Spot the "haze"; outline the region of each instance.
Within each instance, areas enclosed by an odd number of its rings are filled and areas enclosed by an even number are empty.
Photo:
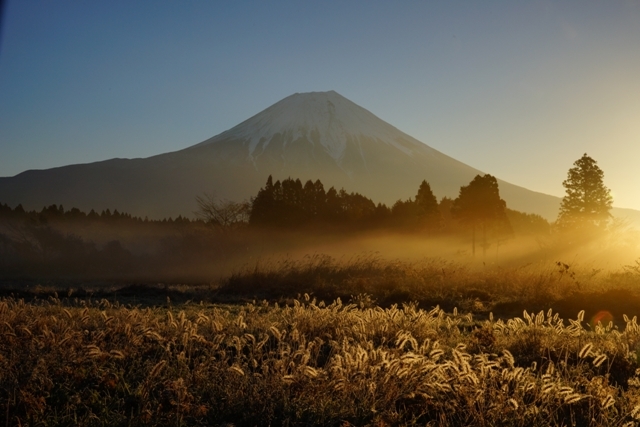
[[[169,2],[8,2],[5,7],[0,58],[0,176],[12,176],[28,169],[38,169],[122,157],[145,157],[190,146],[228,129],[276,101],[295,92],[335,90],[415,138],[467,164],[515,184],[561,197],[568,167],[585,152],[598,161],[617,206],[639,209],[637,161],[640,156],[640,25],[640,5],[636,2],[546,2],[471,4],[461,2],[405,4],[401,7],[381,2],[266,3],[256,2],[173,3]]]

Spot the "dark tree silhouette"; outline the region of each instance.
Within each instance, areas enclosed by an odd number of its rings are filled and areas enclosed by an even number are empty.
[[[255,225],[267,225],[271,223],[273,214],[275,207],[275,191],[272,176],[270,175],[267,180],[265,187],[260,189],[257,195],[253,200],[249,223]]]
[[[418,219],[418,211],[416,202],[411,199],[405,200],[407,201],[397,200],[391,208],[392,221],[394,227],[399,227],[412,230],[417,227]]]
[[[330,223],[334,223],[340,221],[342,217],[343,213],[343,209],[341,200],[337,190],[333,186],[327,191],[324,206],[321,212],[321,216],[323,220]]]
[[[315,183],[308,179],[303,189],[303,208],[306,218],[316,220],[321,216],[321,213],[326,201],[326,194],[323,185],[320,180],[316,180]]]
[[[461,223],[469,225],[472,229],[472,252],[475,256],[476,236],[476,228],[481,227],[483,235],[483,254],[486,254],[487,243],[486,238],[487,228],[494,227],[502,229],[509,224],[506,215],[506,202],[500,198],[498,184],[496,178],[486,173],[484,176],[477,175],[468,185],[460,188],[459,196],[454,200],[451,211],[454,218],[458,219]]]
[[[363,226],[369,227],[375,224],[377,220],[384,215],[385,207],[377,208],[373,201],[357,193],[347,193],[343,188],[338,192],[332,186],[326,193],[320,180],[306,182],[303,187],[301,180],[288,178],[274,183],[270,175],[264,188],[260,189],[252,204],[249,223],[258,226],[294,228],[316,224]]]
[[[418,219],[418,223],[421,228],[432,229],[439,228],[441,221],[441,217],[437,200],[431,189],[430,185],[424,179],[419,188],[415,198],[416,212]]]
[[[402,228],[413,231],[418,230],[433,230],[437,228],[441,225],[441,217],[437,200],[432,191],[429,184],[423,180],[413,201],[410,197],[408,200],[397,200],[392,207],[390,213],[390,223],[395,228]]]
[[[597,162],[585,153],[581,158],[574,163],[574,167],[570,168],[566,180],[562,182],[567,192],[561,203],[557,224],[562,229],[600,228],[605,226],[611,217],[612,198],[609,190],[603,183],[604,172],[597,166]]]
[[[280,219],[283,224],[298,225],[303,224],[306,218],[305,217],[303,205],[304,203],[303,186],[299,178],[294,180],[290,178],[282,181],[281,185],[282,193],[281,198],[282,208],[280,211]]]
[[[551,230],[551,226],[547,220],[540,215],[521,212],[507,208],[506,213],[508,219],[513,229],[517,234],[542,235],[548,235]]]

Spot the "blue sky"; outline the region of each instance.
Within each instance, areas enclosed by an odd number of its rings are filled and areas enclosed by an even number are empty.
[[[640,209],[640,2],[545,1],[445,2],[406,1],[400,4],[380,1],[290,2],[236,1],[7,1],[0,51],[0,176],[12,176],[23,171],[122,157],[145,157],[190,146],[226,130],[294,92],[334,90],[421,141],[476,168],[532,190],[562,196],[567,171],[585,151],[599,162],[617,206]]]

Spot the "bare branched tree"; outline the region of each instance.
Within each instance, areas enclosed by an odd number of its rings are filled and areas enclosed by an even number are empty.
[[[204,195],[195,197],[198,205],[198,210],[194,212],[197,218],[202,220],[206,223],[223,230],[233,229],[247,223],[250,215],[251,205],[248,201],[241,202],[237,202],[224,199],[218,199],[212,195],[205,193]]]

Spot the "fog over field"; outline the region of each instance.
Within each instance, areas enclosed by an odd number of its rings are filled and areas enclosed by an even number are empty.
[[[431,2],[341,1],[305,2],[173,2],[0,0],[0,426],[374,426],[637,427],[640,423],[640,97],[640,1]]]

